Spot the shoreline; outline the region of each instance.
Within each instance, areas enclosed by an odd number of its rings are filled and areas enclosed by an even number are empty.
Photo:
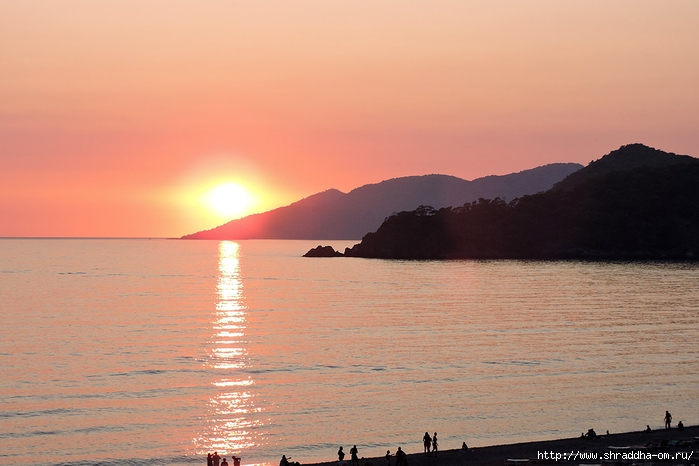
[[[567,464],[630,464],[636,462],[628,458],[629,454],[640,452],[646,456],[645,463],[686,464],[699,464],[699,452],[693,452],[699,449],[699,426],[686,426],[682,432],[675,427],[669,430],[655,430],[649,433],[641,431],[599,435],[596,439],[574,438],[548,440],[470,448],[466,454],[459,449],[440,450],[436,456],[429,456],[425,453],[407,453],[408,466],[499,466],[506,465],[517,466],[531,463],[546,464],[562,463]],[[385,457],[371,457],[360,460],[360,466],[388,466]],[[338,460],[318,463],[303,463],[303,466],[338,466]],[[403,450],[420,447],[420,441],[403,446]],[[673,455],[671,459],[657,458],[658,452]],[[545,458],[545,452],[561,455],[558,460],[554,458]],[[391,466],[396,466],[395,448],[391,452]],[[586,454],[583,458],[579,455],[570,460],[566,458],[570,453],[576,456],[577,452]],[[348,455],[345,459],[346,466],[353,466]],[[675,453],[691,454],[689,460]],[[617,458],[604,460],[605,453]],[[678,446],[673,444],[680,441],[685,441]],[[597,459],[591,458],[592,454],[597,454]],[[655,455],[652,459],[648,459],[648,455]],[[667,442],[671,445],[661,447]],[[654,448],[646,448],[650,444]]]

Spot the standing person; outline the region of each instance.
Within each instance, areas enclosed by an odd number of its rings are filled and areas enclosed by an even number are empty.
[[[397,462],[396,461],[396,466],[406,466],[407,464],[407,459],[406,454],[402,451],[401,447],[398,447],[396,454]]]
[[[386,461],[386,466],[391,466],[391,457],[390,450],[387,450],[386,457],[385,455]]]
[[[340,446],[337,455],[338,453],[338,464],[339,466],[343,466],[343,462],[345,455],[345,454],[343,450],[343,446]]]
[[[430,453],[431,439],[431,438],[428,432],[425,432],[424,437],[423,435],[424,452],[428,454]]]
[[[221,463],[221,466],[229,466],[229,464],[224,456]]]
[[[232,456],[232,458],[234,466],[240,466],[241,459],[240,457]]]
[[[351,449],[350,451],[351,457],[352,466],[359,466],[358,451],[357,447],[355,444]]]
[[[215,450],[213,457],[212,455],[213,466],[219,466],[220,461],[220,457],[216,451]]]
[[[672,416],[667,409],[665,415],[664,419],[665,425],[665,429],[670,429],[671,427]]]
[[[212,455],[210,452],[207,455],[207,466],[213,466],[213,462]]]
[[[438,449],[438,444],[437,433],[435,432],[433,437],[432,440],[432,449],[436,457]]]

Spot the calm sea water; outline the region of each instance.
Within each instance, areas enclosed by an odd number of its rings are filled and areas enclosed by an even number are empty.
[[[242,456],[244,464],[277,463],[283,453],[302,463],[334,459],[338,445],[357,445],[361,456],[377,456],[401,446],[409,452],[420,451],[423,432],[438,432],[442,449],[530,440],[577,436],[591,427],[614,432],[661,426],[665,409],[687,424],[699,423],[699,266],[690,264],[487,261],[419,262],[367,260],[350,258],[312,259],[299,257],[318,241],[35,240],[0,240],[0,464],[90,465],[205,464],[206,451]],[[332,242],[338,250],[352,243]]]

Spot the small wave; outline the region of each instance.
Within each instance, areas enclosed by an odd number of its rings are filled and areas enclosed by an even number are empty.
[[[321,369],[319,370],[326,369],[341,369],[341,366],[333,365],[329,365],[317,364],[312,368],[315,369]]]
[[[140,370],[131,372],[135,374],[140,374],[155,375],[167,373],[169,372],[173,372],[174,371],[159,369],[148,369],[144,370]]]
[[[22,411],[0,412],[0,419],[8,419],[20,417],[52,416],[59,415],[72,415],[77,414],[80,410],[75,409],[61,408],[55,408],[57,409],[52,409],[32,411]]]
[[[91,375],[85,377],[87,378],[117,377],[129,377],[147,375],[158,375],[172,373],[196,373],[202,371],[199,369],[187,369],[179,368],[177,369],[147,369],[137,370],[125,372],[116,372],[107,374],[103,374]]]
[[[107,426],[102,425],[98,426],[94,426],[76,429],[72,431],[72,433],[83,434],[92,434],[100,432],[121,432],[130,430],[130,427],[122,425],[113,425]]]
[[[240,372],[246,373],[253,374],[263,374],[283,372],[298,372],[300,368],[284,367],[279,368],[259,369],[247,369]]]
[[[132,430],[135,426],[117,425],[96,425],[82,428],[63,430],[54,430],[48,431],[40,430],[21,432],[10,432],[0,433],[0,439],[7,438],[26,438],[52,436],[73,436],[77,434],[81,435],[101,433],[109,433],[122,432]]]
[[[510,364],[514,365],[527,366],[531,365],[535,365],[537,366],[542,365],[542,362],[540,361],[511,361]]]
[[[58,431],[32,431],[30,432],[14,432],[0,433],[0,439],[7,438],[20,438],[40,436],[49,436],[58,435],[62,433]]]
[[[494,365],[512,365],[521,366],[540,365],[544,364],[540,361],[533,361],[515,360],[510,361],[484,361],[483,364]]]

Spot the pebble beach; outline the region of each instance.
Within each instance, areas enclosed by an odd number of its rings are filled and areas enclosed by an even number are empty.
[[[554,464],[559,463],[564,465],[621,464],[699,464],[699,434],[699,426],[690,426],[681,431],[675,428],[668,430],[655,430],[649,433],[640,431],[636,432],[603,434],[594,439],[578,437],[573,438],[471,448],[465,453],[461,449],[440,451],[435,455],[409,452],[422,447],[418,443],[414,447],[407,445],[402,447],[408,454],[408,466],[521,466],[529,464]],[[363,458],[364,466],[388,466],[385,457]],[[337,460],[314,464],[310,466],[338,466]],[[396,466],[396,458],[392,455],[391,466]],[[345,461],[347,466],[351,466],[351,461]]]

